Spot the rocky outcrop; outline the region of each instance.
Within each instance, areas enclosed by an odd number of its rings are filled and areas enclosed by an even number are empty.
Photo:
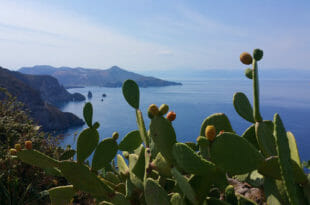
[[[16,97],[18,101],[22,102],[30,116],[36,123],[42,126],[42,130],[47,131],[58,131],[67,129],[74,126],[80,126],[84,124],[83,120],[71,113],[62,112],[57,108],[46,101],[44,101],[42,96],[44,96],[40,91],[33,88],[33,84],[29,83],[32,77],[26,76],[22,76],[22,74],[4,69],[0,67],[0,87],[7,89],[9,93]],[[42,82],[48,82],[43,80]],[[46,84],[42,87],[47,86]]]
[[[72,94],[67,91],[62,85],[60,85],[57,79],[51,76],[45,75],[27,75],[17,72],[12,72],[12,73],[15,77],[31,87],[32,88],[39,91],[41,96],[42,100],[47,102],[48,103],[53,105],[58,106],[71,101],[83,101],[86,99],[83,95],[78,93]]]
[[[35,66],[33,67],[22,67],[19,71],[23,73],[30,74],[43,75],[41,74],[51,75],[59,80],[58,81],[66,87],[79,87],[92,86],[115,87],[121,87],[123,82],[128,79],[135,80],[140,87],[155,87],[177,85],[182,85],[180,83],[169,81],[147,76],[145,76],[132,72],[127,71],[116,66],[104,70],[100,69],[73,68],[65,67],[56,68],[49,66]]]

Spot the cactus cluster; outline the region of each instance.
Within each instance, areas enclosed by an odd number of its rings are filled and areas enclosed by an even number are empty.
[[[124,97],[130,106],[135,109],[138,129],[130,132],[117,144],[118,133],[113,133],[112,137],[106,138],[99,142],[98,123],[92,121],[93,109],[91,104],[87,103],[84,108],[84,118],[88,127],[79,134],[76,150],[68,150],[58,159],[53,159],[31,148],[28,141],[23,150],[18,145],[12,152],[24,162],[44,169],[53,170],[52,173],[65,177],[71,185],[55,187],[48,190],[52,204],[70,204],[71,199],[78,190],[90,193],[97,200],[98,204],[108,204],[125,205],[133,204],[162,205],[171,204],[175,205],[190,204],[198,205],[203,204],[255,204],[257,203],[236,192],[229,179],[235,178],[260,188],[264,189],[267,204],[310,204],[310,188],[309,177],[303,172],[294,136],[291,132],[287,132],[279,115],[275,114],[273,121],[263,120],[260,112],[257,62],[263,58],[263,50],[255,49],[252,56],[248,53],[241,54],[240,58],[241,62],[247,65],[252,64],[252,68],[248,68],[245,73],[247,77],[253,81],[254,106],[251,105],[246,95],[240,92],[236,93],[233,98],[233,105],[240,116],[253,124],[240,136],[235,133],[227,116],[222,113],[216,113],[206,118],[202,123],[199,136],[195,142],[178,143],[172,121],[176,119],[176,114],[169,110],[169,105],[163,104],[159,108],[153,104],[148,108],[148,115],[151,121],[147,131],[142,114],[139,108],[140,102],[139,86],[132,80],[124,81],[122,90]],[[93,153],[91,164],[86,160]],[[77,161],[72,160],[76,154]]]

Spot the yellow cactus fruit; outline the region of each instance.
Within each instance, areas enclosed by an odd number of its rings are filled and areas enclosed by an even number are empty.
[[[9,151],[10,154],[12,155],[16,155],[17,154],[17,150],[13,148],[12,147]]]
[[[14,146],[17,151],[20,151],[21,149],[21,144],[15,144],[15,146]]]
[[[25,148],[29,150],[33,149],[32,148],[32,141],[25,141]]]
[[[243,64],[250,65],[252,62],[252,57],[249,53],[245,52],[243,52],[240,56],[240,60]]]
[[[165,115],[169,110],[169,106],[166,104],[162,104],[159,109],[159,114],[161,115]]]
[[[112,137],[114,140],[117,140],[119,136],[119,133],[117,132],[113,132]]]
[[[157,106],[155,104],[151,104],[148,109],[148,114],[149,118],[153,118],[155,116],[159,115],[159,110]]]
[[[209,141],[213,141],[215,138],[216,134],[216,130],[214,126],[212,125],[208,125],[205,130],[205,135],[206,137]]]

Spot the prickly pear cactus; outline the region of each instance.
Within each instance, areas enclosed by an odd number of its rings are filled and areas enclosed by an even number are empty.
[[[280,117],[276,114],[273,122],[263,119],[260,113],[258,71],[258,62],[263,58],[263,50],[255,49],[252,55],[246,52],[242,53],[240,57],[241,62],[252,67],[245,70],[246,77],[253,81],[253,108],[245,94],[238,92],[233,96],[233,104],[237,113],[244,119],[252,124],[240,136],[235,133],[227,116],[223,113],[216,113],[206,118],[201,125],[199,136],[195,142],[177,143],[177,137],[173,126],[176,115],[167,104],[163,104],[158,108],[155,104],[151,104],[147,112],[150,119],[149,131],[147,133],[142,112],[139,108],[140,102],[140,93],[138,85],[132,80],[125,80],[122,89],[125,100],[135,111],[138,128],[123,137],[116,132],[109,138],[100,138],[97,130],[101,124],[97,122],[93,123],[93,108],[91,103],[86,103],[83,110],[84,119],[88,127],[79,134],[76,149],[67,148],[62,155],[54,159],[42,153],[32,149],[32,141],[26,141],[24,148],[19,144],[10,150],[10,157],[19,159],[28,164],[42,168],[45,172],[55,176],[65,177],[69,185],[54,187],[48,190],[52,204],[70,204],[74,195],[81,191],[89,193],[95,198],[98,204],[115,205],[128,205],[132,204],[151,205],[176,205],[195,204],[199,205],[226,204],[256,204],[255,202],[236,192],[234,187],[233,180],[238,180],[242,183],[246,182],[257,188],[263,188],[267,204],[298,204],[305,205],[309,204],[310,182],[310,177],[306,175],[302,167],[294,135],[286,131]],[[91,168],[88,159],[92,155]],[[103,139],[99,144],[99,138]]]

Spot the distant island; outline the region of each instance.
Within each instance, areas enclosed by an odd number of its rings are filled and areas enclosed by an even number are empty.
[[[84,124],[84,122],[74,114],[60,111],[56,106],[60,104],[72,101],[84,101],[86,97],[78,93],[70,94],[65,88],[61,86],[55,78],[50,76],[44,75],[40,76],[36,75],[28,75],[6,69],[0,67],[0,87],[7,89],[10,94],[16,97],[18,101],[23,103],[27,112],[34,122],[41,126],[43,131],[62,131],[74,126],[80,126]],[[6,97],[1,93],[0,93],[0,101]]]
[[[90,86],[115,87],[121,87],[123,82],[128,79],[135,80],[140,87],[156,87],[178,85],[182,85],[181,83],[163,80],[158,78],[153,77],[145,76],[119,68],[118,66],[114,66],[108,69],[90,69],[78,67],[79,68],[62,67],[56,68],[51,66],[45,65],[39,65],[31,67],[22,67],[18,71],[26,74],[39,75],[50,75],[54,77],[66,88],[70,88]]]

